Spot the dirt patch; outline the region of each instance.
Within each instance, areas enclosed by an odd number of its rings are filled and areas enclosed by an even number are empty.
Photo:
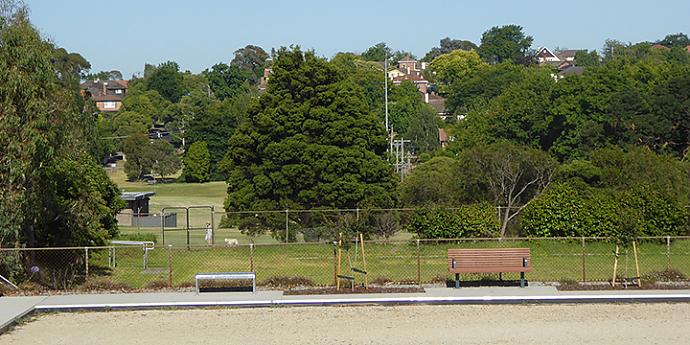
[[[284,295],[308,295],[353,294],[364,294],[387,293],[421,293],[425,292],[423,288],[409,286],[405,287],[387,286],[382,287],[378,286],[370,286],[367,288],[360,286],[355,286],[354,290],[348,286],[349,287],[342,287],[337,291],[335,287],[313,288],[292,289],[284,291]]]
[[[60,344],[248,344],[464,344],[600,344],[617,345],[640,344],[686,344],[690,333],[690,304],[590,304],[560,305],[464,305],[442,306],[437,305],[271,308],[235,309],[169,310],[88,313],[67,313],[38,315],[34,320],[18,326],[10,332],[0,336],[0,344],[27,345]]]

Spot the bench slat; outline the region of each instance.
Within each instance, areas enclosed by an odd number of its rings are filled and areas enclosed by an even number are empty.
[[[493,267],[480,267],[476,268],[469,268],[465,269],[461,268],[451,269],[451,273],[508,273],[531,272],[531,267],[499,267],[501,268]]]
[[[449,270],[453,273],[489,273],[512,272],[531,272],[531,260],[529,248],[488,248],[486,249],[448,249],[448,264]],[[524,260],[528,261],[528,267],[523,266]],[[455,267],[453,267],[453,261],[455,261]]]

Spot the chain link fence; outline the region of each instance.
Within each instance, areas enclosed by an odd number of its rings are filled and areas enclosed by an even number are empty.
[[[327,242],[280,244],[256,244],[224,246],[128,245],[101,247],[26,249],[0,249],[0,274],[19,285],[30,281],[54,290],[91,289],[113,289],[124,290],[192,287],[196,273],[247,271],[256,272],[258,285],[267,287],[332,286],[336,283],[340,255],[340,274],[354,276],[358,283],[364,280],[360,271],[366,271],[368,283],[381,285],[398,284],[445,284],[453,277],[448,271],[447,250],[451,248],[530,248],[533,271],[527,274],[529,281],[550,282],[610,282],[613,278],[616,244],[608,239],[596,238],[515,238],[511,239],[452,239],[389,241],[365,241],[364,246],[355,240],[344,242],[339,256],[337,243]],[[690,274],[690,237],[651,237],[637,239],[634,246],[618,246],[617,279],[639,276],[645,281],[687,281]],[[501,274],[469,274],[463,276],[463,280],[472,281],[518,279],[518,273]]]

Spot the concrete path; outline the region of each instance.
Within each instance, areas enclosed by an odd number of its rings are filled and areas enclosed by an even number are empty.
[[[555,287],[534,285],[526,288],[512,287],[468,287],[457,289],[442,287],[428,288],[422,293],[313,295],[285,295],[280,291],[269,291],[221,293],[217,292],[196,294],[192,292],[178,292],[105,294],[63,295],[27,297],[0,297],[0,334],[14,323],[31,312],[82,310],[143,309],[174,307],[178,308],[221,307],[250,307],[367,304],[412,304],[416,303],[449,304],[522,303],[608,303],[631,302],[690,302],[690,290],[626,290],[584,291],[558,291]]]
[[[33,311],[35,306],[43,301],[47,297],[41,296],[35,297],[0,297],[0,333],[2,333],[12,326],[15,322]]]

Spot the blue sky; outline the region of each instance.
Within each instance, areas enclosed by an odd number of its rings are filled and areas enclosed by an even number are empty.
[[[411,51],[421,57],[443,37],[467,39],[479,44],[482,33],[492,26],[510,24],[523,25],[526,33],[534,37],[534,46],[600,49],[607,37],[629,42],[660,39],[668,33],[684,32],[690,35],[690,1],[582,0],[571,2],[522,0],[518,1],[392,1],[382,0],[318,1],[296,0],[289,1],[133,0],[102,1],[84,0],[24,0],[30,8],[32,21],[45,36],[70,51],[78,52],[91,62],[93,71],[118,69],[127,77],[142,70],[145,63],[157,64],[169,60],[177,61],[183,69],[199,72],[218,62],[228,62],[235,50],[249,44],[258,45],[269,51],[271,47],[299,44],[304,48],[313,49],[320,55],[330,57],[340,51],[360,52],[378,42],[385,41],[393,49]]]

